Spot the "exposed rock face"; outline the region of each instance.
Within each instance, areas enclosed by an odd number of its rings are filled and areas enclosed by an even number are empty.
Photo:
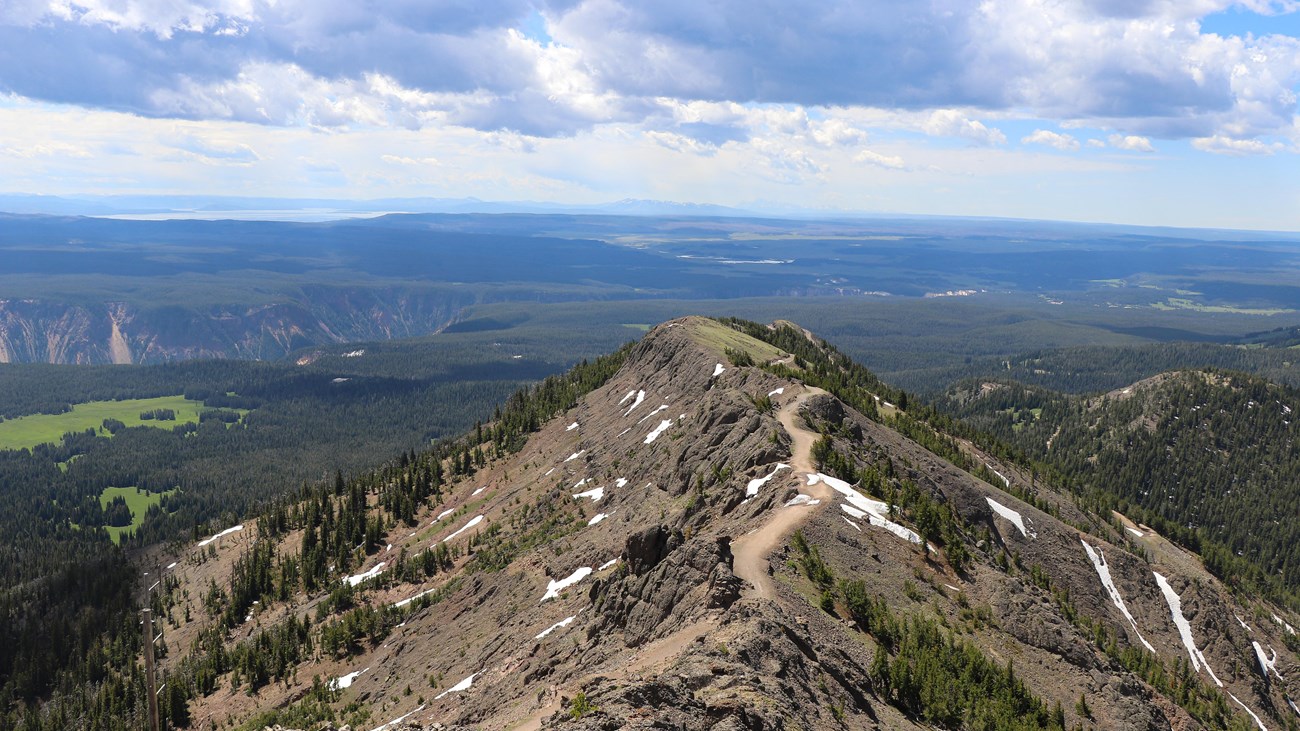
[[[857,625],[841,582],[857,581],[900,622],[930,622],[945,639],[1007,669],[1050,709],[1059,703],[1066,727],[1142,730],[1221,727],[1251,710],[1270,728],[1285,725],[1297,666],[1283,635],[1293,615],[1256,599],[1247,607],[1205,572],[1195,558],[1148,532],[1139,540],[1042,484],[1029,491],[1029,474],[954,439],[968,468],[986,465],[1006,478],[989,483],[899,433],[794,380],[730,363],[722,348],[751,347],[755,362],[783,360],[783,354],[711,322],[687,318],[659,327],[637,346],[621,372],[533,436],[523,449],[452,485],[440,505],[426,507],[415,532],[400,524],[384,538],[394,551],[367,557],[365,567],[445,542],[465,553],[453,569],[416,586],[395,582],[364,590],[357,602],[395,604],[423,592],[451,587],[439,603],[407,614],[391,635],[346,659],[326,658],[300,667],[298,678],[337,677],[364,669],[339,700],[369,703],[373,723],[402,718],[393,728],[666,729],[699,730],[751,729],[930,728],[929,721],[905,706],[872,667],[899,651]],[[805,467],[815,430],[831,436],[833,448],[857,466],[892,475],[876,496],[864,496]],[[959,526],[957,536],[930,529],[923,543],[908,540],[907,532],[927,530],[919,516],[922,497]],[[473,569],[473,555],[526,545],[504,569]],[[797,529],[831,576],[818,582],[791,538]],[[303,689],[265,687],[257,705],[287,702]],[[289,611],[315,611],[302,599],[266,610],[264,624]],[[1276,670],[1263,676],[1254,643],[1277,653]],[[866,498],[913,502],[868,515]],[[544,537],[537,531],[558,513],[576,518]],[[1154,574],[1165,575],[1181,606],[1176,615]],[[203,709],[221,713],[237,696],[223,691]],[[1184,630],[1205,659],[1199,670],[1190,665]],[[773,546],[753,553],[774,525],[782,530]],[[970,557],[961,565],[951,559],[957,541]],[[1197,692],[1210,700],[1198,708],[1183,697]],[[1104,572],[1094,564],[1084,543],[1104,559]],[[196,576],[190,594],[200,595],[207,583]],[[776,412],[757,406],[770,393]],[[1178,667],[1181,691],[1168,690]],[[1204,664],[1224,683],[1220,692]]]

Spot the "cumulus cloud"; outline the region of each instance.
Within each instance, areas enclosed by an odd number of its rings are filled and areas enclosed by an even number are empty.
[[[1271,155],[1286,148],[1281,142],[1268,142],[1252,139],[1241,140],[1222,136],[1212,137],[1193,139],[1191,143],[1197,149],[1212,153],[1233,156],[1244,156]]]
[[[871,165],[894,170],[901,170],[905,169],[905,164],[903,159],[898,156],[887,156],[868,150],[862,150],[854,156],[854,162]]]
[[[1074,151],[1080,149],[1080,144],[1072,135],[1053,132],[1048,130],[1039,129],[1021,139],[1022,144],[1037,144],[1049,146],[1064,151]]]
[[[868,131],[848,122],[837,109],[884,109],[923,116],[922,132],[987,145],[1005,144],[1005,134],[985,120],[1020,115],[1115,130],[1126,137],[1248,140],[1297,135],[1295,113],[1300,75],[1300,40],[1286,35],[1224,36],[1202,32],[1200,19],[1233,6],[1264,14],[1296,11],[1297,0],[1086,0],[1046,4],[1038,0],[823,0],[794,4],[778,0],[718,0],[714,2],[605,0],[398,0],[370,5],[348,0],[5,0],[0,16],[0,90],[30,98],[160,117],[249,121],[260,124],[333,128],[353,126],[420,127],[453,125],[540,137],[568,136],[605,124],[631,123],[714,148],[776,134],[825,149],[864,145]],[[546,26],[542,41],[520,29],[540,14]],[[1075,149],[1062,139],[1029,136],[1024,143]]]
[[[1129,135],[1113,134],[1108,137],[1108,142],[1111,147],[1122,150],[1134,152],[1154,152],[1154,148],[1148,138],[1136,135]]]
[[[988,127],[978,120],[969,119],[959,111],[951,109],[942,109],[934,111],[922,125],[922,129],[927,135],[938,136],[960,137],[982,145],[994,145],[1006,143],[1006,137],[999,129]]]

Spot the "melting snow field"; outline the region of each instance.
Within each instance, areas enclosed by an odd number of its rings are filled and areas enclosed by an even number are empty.
[[[746,498],[756,496],[762,486],[772,479],[781,469],[790,469],[789,465],[782,463],[778,463],[771,473],[764,477],[750,480],[746,486]]]
[[[870,499],[858,492],[845,481],[819,473],[808,475],[808,484],[812,485],[823,482],[837,492],[844,496],[848,503],[840,505],[843,511],[856,518],[867,518],[871,525],[883,528],[903,539],[918,545],[922,542],[918,533],[888,519],[888,505],[881,501]]]
[[[386,562],[381,562],[364,573],[344,578],[343,581],[354,587],[366,580],[379,575],[383,570]]]
[[[569,576],[560,580],[551,580],[548,584],[547,590],[540,602],[544,602],[550,599],[558,598],[559,594],[565,589],[581,581],[593,572],[593,569],[589,567],[581,567],[576,570]]]
[[[575,429],[579,428],[579,423],[576,421],[566,427],[565,431],[571,431]]]
[[[422,705],[410,712],[392,720],[372,730],[373,731],[385,731],[388,729],[396,726],[414,714],[419,712],[426,707]]]
[[[330,681],[329,686],[330,690],[339,690],[348,688],[360,675],[369,670],[368,667],[362,670],[352,672],[334,679]]]
[[[448,536],[441,541],[445,543],[455,538],[464,532],[478,525],[483,521],[484,517],[483,515],[479,515],[472,519],[465,525]]]
[[[993,468],[991,464],[986,463],[986,467],[992,471],[994,475],[1000,478],[1003,482],[1005,487],[1010,487],[1010,480],[1004,475],[995,469]]]
[[[590,490],[572,495],[576,499],[589,498],[594,502],[600,501],[604,495],[604,487],[598,487]]]
[[[711,377],[716,377],[722,374],[726,370],[722,363],[717,363]]]
[[[640,390],[635,393],[635,399],[630,407],[624,412],[624,416],[630,415],[632,411],[636,409],[645,399],[645,390]],[[629,397],[633,395],[630,392]],[[623,400],[626,401],[627,397]],[[623,403],[621,400],[620,405]]]
[[[1108,593],[1112,602],[1121,612],[1131,625],[1143,645],[1152,653],[1156,652],[1154,647],[1142,636],[1135,620],[1128,609],[1118,589],[1114,583],[1103,553],[1099,549],[1095,549],[1086,542],[1080,539],[1083,546],[1097,573]]]
[[[820,500],[816,500],[805,494],[798,494],[798,495],[785,503],[785,507],[790,507],[804,505],[814,506],[820,504]]]
[[[541,640],[556,630],[565,627],[571,623],[576,619],[576,615],[566,618],[554,624],[536,635],[534,640]]]
[[[240,524],[224,530],[198,543],[198,547],[203,547],[227,535],[243,530],[244,526]]]
[[[1223,687],[1223,683],[1216,676],[1202,653],[1196,646],[1191,630],[1190,624],[1181,611],[1181,600],[1179,596],[1173,589],[1165,577],[1157,572],[1153,572],[1159,586],[1169,606],[1172,618],[1179,632],[1181,638],[1187,650],[1194,669],[1199,671],[1202,665],[1218,687]]]
[[[395,602],[392,606],[396,608],[402,608],[423,597],[436,591],[436,588],[431,588],[406,599]]]
[[[1266,655],[1262,646],[1257,640],[1252,642],[1262,673],[1266,680],[1270,672],[1277,677],[1278,681],[1285,681],[1276,667],[1277,658],[1276,651],[1273,650],[1271,659]]]
[[[451,693],[459,693],[470,689],[475,678],[483,672],[481,671],[469,676],[436,696],[434,700],[438,700]]]
[[[671,420],[662,420],[659,425],[646,436],[644,442],[645,444],[649,444],[653,442],[665,431],[671,426],[672,422]]]
[[[986,497],[987,502],[991,508],[1002,517],[1011,522],[1019,529],[1023,536],[1037,538],[1036,533],[1026,529],[1025,523],[1020,513],[990,498]]]

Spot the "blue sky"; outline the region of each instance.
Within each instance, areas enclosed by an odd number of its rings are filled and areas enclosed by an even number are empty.
[[[1026,217],[1143,224],[1300,230],[1300,121],[1300,4],[1295,0],[947,0],[790,3],[782,0],[388,0],[0,0],[0,160],[5,192],[60,194],[160,193],[362,198],[421,196],[590,203],[636,198],[719,204],[774,211],[795,209]]]

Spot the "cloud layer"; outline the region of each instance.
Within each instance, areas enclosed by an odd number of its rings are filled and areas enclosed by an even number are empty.
[[[1284,35],[1222,36],[1201,32],[1200,19],[1234,5],[1226,0],[1045,2],[1037,0],[915,0],[832,0],[793,4],[779,0],[746,0],[634,2],[630,0],[451,0],[366,3],[342,0],[5,0],[0,3],[0,89],[27,98],[166,118],[233,120],[268,125],[325,128],[458,126],[542,137],[565,136],[602,124],[634,122],[660,134],[665,144],[708,150],[755,135],[749,111],[728,113],[728,105],[757,109],[776,107],[836,117],[838,110],[861,108],[913,113],[913,130],[982,145],[1005,145],[1006,137],[989,119],[1017,115],[1099,127],[1121,135],[1118,149],[1142,149],[1127,138],[1200,139],[1199,149],[1240,154],[1295,149],[1297,86],[1300,81],[1300,40]],[[1239,6],[1263,14],[1293,11],[1295,3],[1254,0]],[[1035,133],[1023,141],[1073,150],[1067,142]]]

